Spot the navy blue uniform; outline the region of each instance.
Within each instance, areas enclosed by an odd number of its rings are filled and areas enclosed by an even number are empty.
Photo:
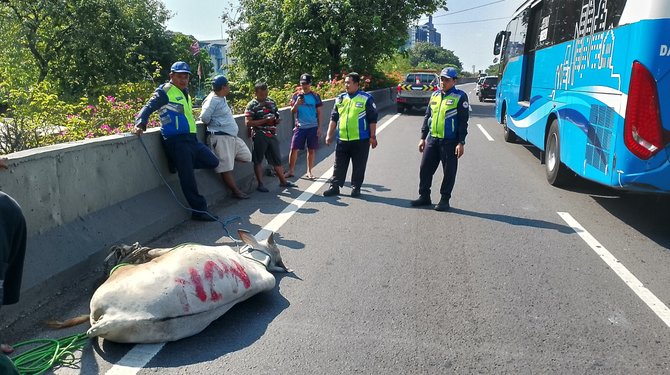
[[[167,155],[168,161],[175,168],[178,173],[181,188],[188,203],[194,210],[207,211],[207,203],[204,197],[199,193],[193,169],[212,169],[218,166],[219,160],[205,144],[199,142],[195,133],[165,135],[162,131],[164,149]],[[162,84],[154,93],[152,97],[142,109],[136,118],[135,125],[145,130],[150,115],[154,112],[159,110],[170,102]],[[187,99],[189,90],[182,90]]]
[[[430,197],[432,181],[433,176],[439,164],[442,163],[443,173],[443,179],[440,189],[440,193],[443,199],[449,200],[454,186],[458,163],[458,159],[455,153],[456,144],[465,144],[469,117],[469,104],[467,94],[453,86],[452,88],[445,93],[439,91],[434,94],[443,97],[453,94],[459,94],[460,98],[457,104],[456,125],[453,132],[444,132],[446,133],[444,138],[433,137],[430,133],[433,114],[430,105],[427,108],[421,132],[421,139],[426,139],[426,145],[423,152],[420,170],[420,175],[419,192],[420,196]]]

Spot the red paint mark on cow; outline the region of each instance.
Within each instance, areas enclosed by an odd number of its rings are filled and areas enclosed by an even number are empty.
[[[209,260],[204,263],[202,272],[203,276],[197,269],[193,267],[189,268],[190,281],[176,277],[175,282],[181,286],[183,291],[186,285],[193,285],[198,298],[203,302],[207,301],[208,297],[203,284],[203,277],[204,275],[204,281],[209,287],[209,300],[217,302],[223,299],[223,295],[216,290],[215,279],[215,275],[218,277],[217,280],[221,280],[230,274],[237,284],[240,280],[246,290],[251,287],[251,281],[244,267],[239,263],[234,260],[230,260],[234,265],[229,265],[221,259],[218,264],[213,260]],[[180,301],[184,310],[190,310],[190,306],[187,301]]]
[[[209,284],[210,288],[211,298],[212,301],[219,301],[223,296],[217,292],[214,287],[214,282],[213,278],[215,270],[221,280],[224,276],[224,270],[217,264],[214,261],[210,260],[205,263],[204,268],[204,274],[205,280],[207,280]]]
[[[246,289],[250,288],[251,284],[249,277],[245,270],[243,266],[234,260],[231,259],[232,263],[234,264],[234,268],[230,268],[230,272],[234,274],[236,277],[242,281],[245,289]]]
[[[201,277],[197,270],[192,267],[188,269],[191,276],[191,280],[193,284],[195,287],[198,298],[203,302],[207,301],[207,296],[204,290]]]

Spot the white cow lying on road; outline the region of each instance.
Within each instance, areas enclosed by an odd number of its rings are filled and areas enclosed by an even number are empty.
[[[90,303],[90,317],[91,327],[87,333],[89,337],[101,337],[118,343],[152,343],[173,341],[199,333],[237,303],[243,301],[260,292],[270,290],[275,286],[275,278],[269,271],[290,272],[284,265],[272,235],[266,240],[259,242],[248,232],[239,230],[239,236],[246,245],[238,252],[228,246],[209,246],[194,244],[185,244],[169,249],[153,249],[149,253],[152,260],[144,264],[121,266],[95,291]]]

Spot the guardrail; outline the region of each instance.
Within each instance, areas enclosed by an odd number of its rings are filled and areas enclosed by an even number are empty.
[[[0,319],[0,327],[5,326],[20,314],[31,310],[57,292],[78,282],[76,275],[89,275],[92,269],[100,269],[106,251],[111,245],[120,243],[147,242],[187,219],[189,214],[176,204],[153,167],[144,149],[134,134],[110,136],[30,150],[8,155],[10,170],[0,172],[0,189],[14,198],[22,207],[28,226],[28,241],[23,277],[21,303],[3,307]],[[176,174],[170,174],[162,147],[159,129],[149,129],[142,137],[152,158],[157,162],[162,174],[184,203]],[[210,170],[196,171],[199,191],[212,206],[228,198],[228,192],[218,176]],[[280,109],[281,121],[277,129],[283,158],[287,160],[292,132],[292,117],[289,107]],[[244,190],[250,190],[254,181],[253,166],[249,163],[235,166],[234,174],[239,186]],[[390,88],[371,92],[379,110],[395,104],[395,89]],[[321,123],[325,130],[335,100],[325,100],[321,113]],[[241,114],[235,117],[240,129],[240,136],[251,146]],[[199,127],[199,138],[204,139],[204,127]]]

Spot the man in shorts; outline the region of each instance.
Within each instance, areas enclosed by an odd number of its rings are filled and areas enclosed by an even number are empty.
[[[254,164],[254,170],[258,185],[257,190],[261,192],[266,192],[270,191],[263,185],[263,168],[262,164],[264,157],[272,167],[280,181],[280,187],[296,187],[296,185],[286,180],[281,162],[281,155],[279,149],[279,142],[276,135],[276,129],[279,118],[278,110],[276,104],[272,99],[268,97],[268,88],[266,84],[262,82],[258,82],[255,86],[255,98],[248,103],[245,113],[245,125],[252,129],[253,145],[252,160]]]
[[[320,120],[322,101],[319,95],[311,89],[312,77],[310,74],[302,74],[300,77],[301,90],[293,95],[290,103],[292,113],[295,114],[295,122],[291,144],[291,148],[289,156],[289,170],[286,176],[293,177],[295,173],[295,166],[299,151],[304,149],[307,144],[307,179],[315,179],[312,171],[321,133]]]
[[[227,79],[223,75],[217,75],[212,82],[212,92],[205,98],[199,119],[207,125],[208,144],[219,160],[219,165],[215,168],[215,172],[219,173],[224,183],[232,192],[232,196],[238,199],[248,199],[249,196],[238,188],[234,179],[233,170],[235,161],[248,162],[252,160],[251,152],[242,139],[238,136],[239,130],[231,109],[226,100],[226,95],[231,91]]]

